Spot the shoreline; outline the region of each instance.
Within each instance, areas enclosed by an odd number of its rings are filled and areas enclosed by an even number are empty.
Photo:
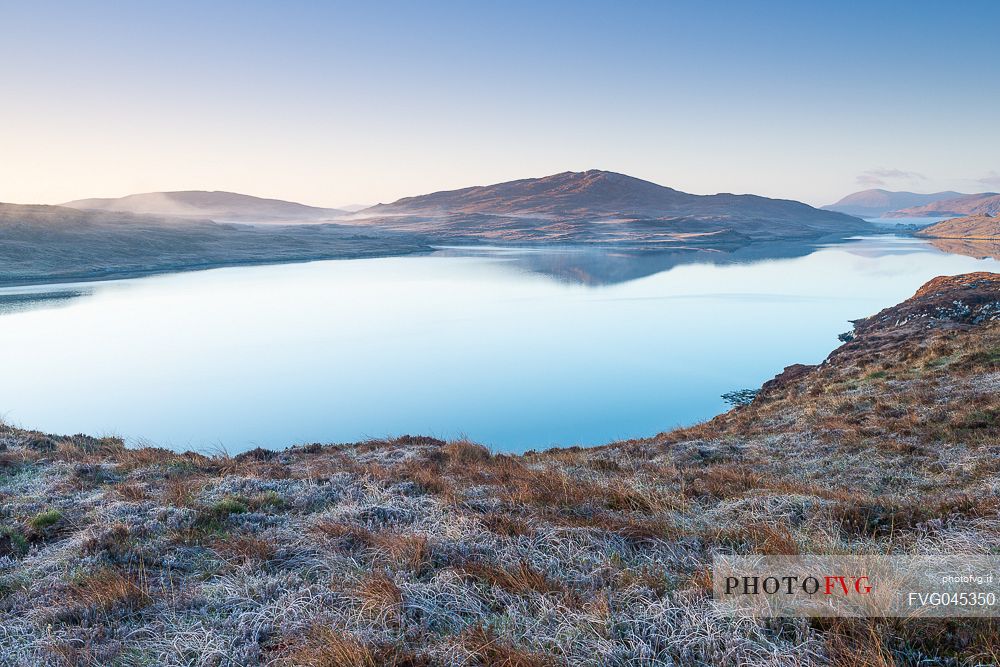
[[[154,268],[132,269],[112,269],[74,273],[47,274],[43,276],[0,278],[0,290],[17,287],[39,287],[131,279],[215,269],[307,263],[317,261],[368,259],[428,255],[439,250],[481,250],[551,252],[581,250],[606,250],[635,253],[680,252],[736,252],[747,248],[762,249],[773,248],[777,250],[791,246],[817,248],[830,244],[845,244],[870,235],[828,236],[807,239],[795,239],[756,241],[742,244],[702,244],[687,242],[665,241],[629,243],[571,242],[540,241],[535,243],[522,241],[507,244],[495,241],[461,243],[462,239],[449,240],[445,238],[431,242],[424,238],[418,246],[390,250],[382,248],[352,252],[335,252],[328,255],[304,255],[278,258],[238,259],[178,264]],[[873,231],[870,236],[901,236],[927,240],[904,230]]]
[[[435,250],[428,246],[410,250],[388,251],[379,250],[368,253],[344,254],[333,256],[303,256],[295,258],[235,260],[229,261],[179,265],[152,269],[118,270],[54,275],[38,279],[26,279],[0,280],[0,290],[15,287],[39,287],[69,285],[84,283],[124,280],[162,275],[210,270],[224,268],[234,268],[256,266],[274,266],[286,264],[299,264],[312,262],[399,257],[428,254]]]

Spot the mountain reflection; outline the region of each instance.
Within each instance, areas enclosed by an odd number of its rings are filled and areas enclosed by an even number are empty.
[[[79,290],[58,290],[56,291],[0,293],[0,315],[15,313],[39,309],[45,309],[68,306],[71,300],[89,294],[89,291]]]
[[[987,240],[961,239],[932,238],[926,240],[935,248],[945,253],[962,255],[979,259],[985,259],[989,258],[1000,259],[1000,239]]]
[[[467,247],[447,247],[438,249],[434,254],[440,256],[487,256],[511,261],[521,270],[546,276],[562,282],[596,287],[618,284],[654,275],[685,264],[738,264],[777,259],[786,259],[809,255],[821,246],[814,243],[787,242],[754,244],[731,247],[707,247],[693,246],[658,249],[568,246],[539,248]]]

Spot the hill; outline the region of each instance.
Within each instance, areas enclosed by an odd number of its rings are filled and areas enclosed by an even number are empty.
[[[989,240],[1000,239],[1000,217],[984,215],[973,215],[964,217],[954,218],[935,223],[916,232],[917,236],[952,239],[970,239]]]
[[[825,210],[835,211],[866,218],[881,217],[887,213],[901,209],[929,204],[939,201],[963,196],[960,192],[948,191],[926,194],[903,191],[889,191],[882,189],[869,189],[848,195],[833,204],[821,207]]]
[[[0,648],[11,664],[472,665],[620,665],[631,664],[816,666],[823,665],[992,665],[1000,651],[995,619],[734,619],[719,611],[710,594],[714,554],[992,554],[1000,550],[1000,457],[1000,275],[981,273],[933,279],[905,301],[858,322],[852,338],[818,366],[792,366],[762,388],[753,402],[695,427],[593,449],[568,448],[515,456],[493,453],[474,443],[412,436],[347,445],[305,445],[278,452],[257,449],[234,457],[126,448],[119,439],[53,435],[0,425],[0,495],[5,503],[0,535],[0,600],[5,619]]]
[[[119,277],[229,265],[375,256],[409,253],[428,248],[413,235],[329,224],[260,226],[219,224],[212,221],[77,209],[55,206],[0,204],[0,285],[61,282]]]
[[[336,209],[320,208],[282,200],[261,198],[242,194],[220,191],[176,191],[135,194],[118,198],[98,198],[77,200],[65,203],[64,207],[86,210],[111,211],[148,215],[204,219],[209,219],[219,222],[300,222],[329,220],[341,217],[348,212]]]
[[[539,241],[615,243],[632,241],[700,243],[745,242],[753,240],[802,239],[858,234],[874,229],[866,222],[844,214],[819,210],[799,202],[735,194],[694,195],[614,172],[595,170],[583,172],[566,172],[542,178],[527,179],[404,198],[390,204],[379,204],[354,215],[359,224],[376,224],[383,227],[418,230],[448,238],[511,241]]]
[[[886,217],[935,217],[988,215],[992,216],[1000,214],[1000,194],[994,193],[978,193],[939,201],[926,205],[898,210],[887,214]]]

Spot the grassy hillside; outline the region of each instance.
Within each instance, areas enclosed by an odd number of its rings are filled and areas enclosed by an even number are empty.
[[[380,204],[359,212],[351,219],[360,224],[418,232],[453,242],[477,242],[643,244],[649,247],[715,246],[744,246],[753,241],[768,242],[796,240],[839,239],[874,231],[872,224],[842,213],[818,209],[796,201],[737,194],[694,195],[615,172],[592,170],[584,172],[571,172],[404,198],[390,204]]]
[[[931,238],[989,240],[1000,239],[1000,217],[981,215],[969,216],[949,219],[933,224],[918,231],[916,235]]]
[[[234,457],[124,449],[119,440],[54,436],[4,427],[0,435],[0,616],[0,664],[49,665],[683,665],[994,665],[1000,655],[1000,627],[991,622],[799,620],[746,621],[727,618],[711,605],[709,564],[714,553],[996,553],[1000,543],[1000,275],[982,273],[930,281],[910,300],[857,323],[851,339],[819,366],[793,366],[764,386],[752,403],[693,428],[589,450],[567,449],[513,456],[492,453],[477,444],[411,437],[346,446],[303,445],[281,452],[253,451]]]
[[[968,216],[993,215],[1000,214],[1000,194],[990,192],[960,196],[952,199],[941,200],[925,205],[902,209],[888,213],[885,217],[913,217]]]

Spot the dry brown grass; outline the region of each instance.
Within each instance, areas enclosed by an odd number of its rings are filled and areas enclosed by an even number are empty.
[[[535,569],[527,561],[522,561],[511,567],[507,567],[481,560],[471,560],[465,562],[455,569],[463,574],[488,585],[494,586],[515,594],[526,594],[531,592],[544,593],[563,593],[567,590],[561,583],[552,579],[545,574]]]
[[[420,535],[416,535],[393,533],[376,533],[373,537],[372,542],[378,554],[383,555],[394,565],[399,568],[405,568],[416,574],[428,571],[432,566],[432,553],[427,537]]]
[[[722,465],[712,465],[690,471],[693,478],[688,488],[689,493],[696,496],[709,496],[719,499],[727,499],[741,496],[749,491],[765,485],[764,477],[759,473],[739,464],[726,464]]]
[[[194,508],[197,504],[197,496],[207,483],[205,479],[200,477],[193,478],[187,477],[168,479],[163,488],[161,499],[166,504],[183,508]]]
[[[129,448],[119,451],[115,458],[123,471],[131,471],[155,466],[160,467],[174,466],[178,468],[194,468],[207,467],[210,463],[210,459],[206,456],[191,452],[183,453],[178,453],[167,449],[155,447],[144,447],[140,448]]]
[[[140,502],[148,499],[149,496],[141,485],[135,482],[121,482],[113,485],[114,492],[122,499],[131,502]]]
[[[523,520],[517,517],[507,514],[495,513],[491,513],[479,518],[486,528],[496,534],[509,537],[530,535],[534,533],[533,529]]]
[[[800,548],[792,533],[787,526],[780,523],[754,523],[738,529],[738,539],[748,542],[753,552],[765,555],[796,555],[800,553]]]
[[[372,646],[364,643],[350,633],[323,626],[314,626],[304,638],[296,638],[294,647],[287,650],[278,663],[283,667],[429,667],[433,663],[419,655],[390,646]]]
[[[315,530],[338,541],[343,550],[353,552],[362,551],[372,563],[406,569],[418,575],[432,568],[433,554],[431,545],[427,536],[389,531],[375,532],[361,526],[326,520],[322,520],[313,525]]]
[[[490,451],[482,445],[465,440],[451,441],[439,449],[440,453],[446,458],[449,463],[461,465],[480,464],[489,461],[492,457]]]
[[[239,564],[253,563],[265,563],[274,559],[277,552],[276,544],[252,535],[239,534],[237,535],[224,535],[213,541],[211,545],[218,555],[226,561]]]
[[[835,667],[896,667],[897,663],[893,658],[892,654],[884,642],[884,636],[874,623],[866,621],[854,621],[850,619],[835,619],[826,635],[826,643],[831,665]]]
[[[462,637],[462,641],[479,665],[486,667],[553,667],[558,664],[554,657],[518,648],[510,643],[502,640],[491,630],[478,626],[465,631]]]
[[[551,465],[541,468],[513,467],[509,470],[503,485],[504,500],[511,503],[521,505],[567,508],[586,506],[597,506],[616,511],[629,511],[649,513],[684,507],[687,502],[680,495],[647,486],[642,489],[638,480],[634,478],[616,479],[606,483],[580,479],[561,469]]]
[[[418,463],[405,466],[399,466],[398,473],[401,478],[410,480],[417,485],[423,492],[448,497],[454,497],[456,491],[450,482],[439,471],[432,468],[422,467]]]
[[[135,611],[149,605],[152,601],[149,589],[141,572],[137,574],[128,573],[117,568],[103,567],[74,579],[66,590],[67,602],[76,606],[106,613],[123,610]]]
[[[371,617],[384,620],[389,623],[397,623],[402,610],[402,593],[400,589],[390,577],[384,573],[378,572],[365,577],[358,585],[355,590],[355,594],[360,602],[360,608],[363,613]]]

